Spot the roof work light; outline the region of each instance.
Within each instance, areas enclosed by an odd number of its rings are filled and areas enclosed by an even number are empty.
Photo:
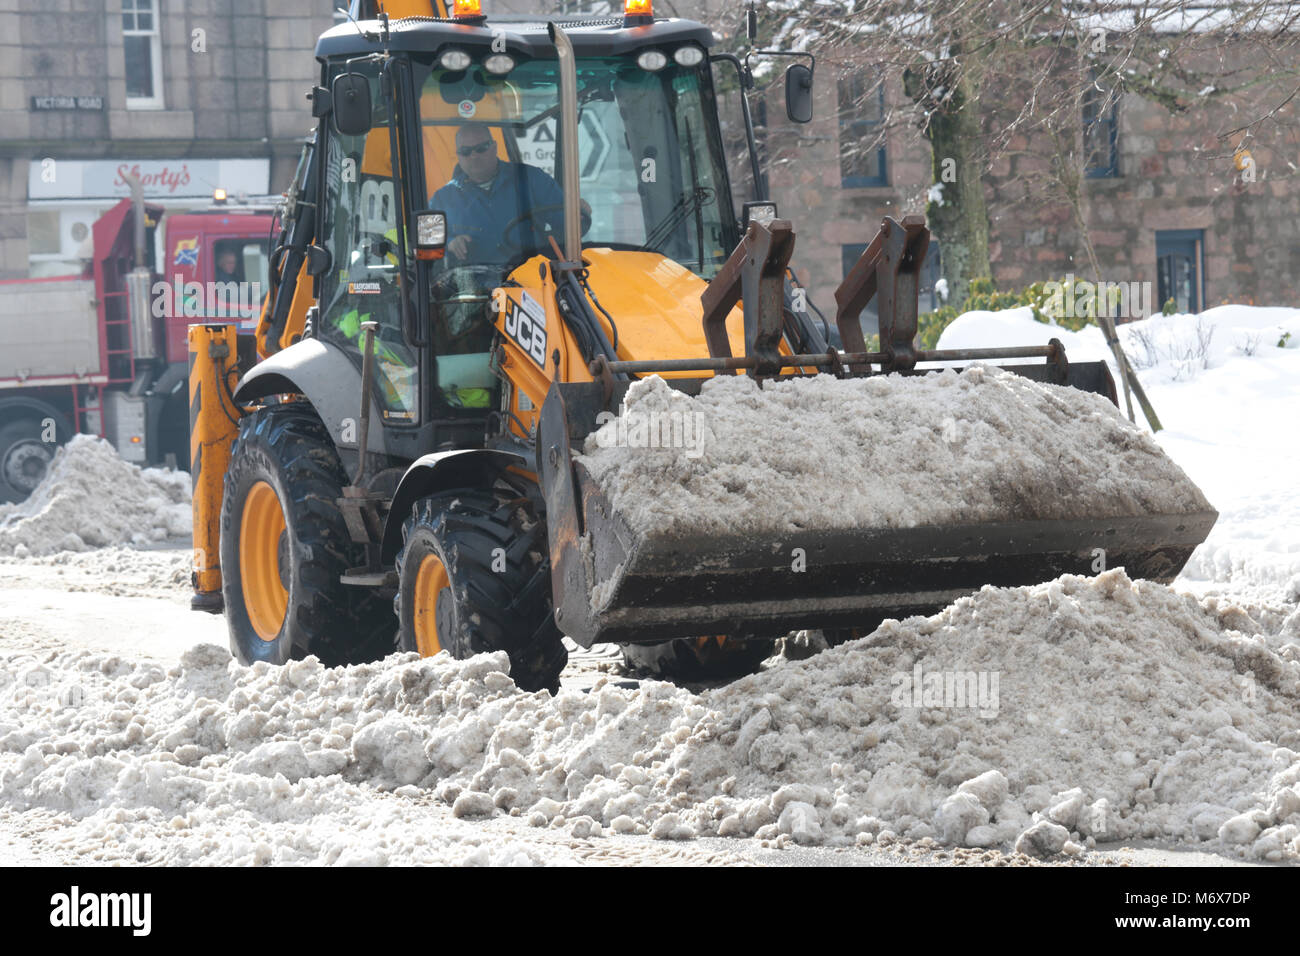
[[[630,26],[647,25],[653,23],[653,17],[652,0],[625,0],[625,8],[624,27]]]
[[[483,17],[481,5],[481,0],[453,0],[452,18],[457,19],[478,19]]]

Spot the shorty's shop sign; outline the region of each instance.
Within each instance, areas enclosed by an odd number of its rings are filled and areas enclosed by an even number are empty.
[[[139,180],[146,195],[175,195],[190,185],[191,177],[188,163],[179,160],[177,163],[164,165],[159,168],[142,169],[141,164],[137,164],[119,163],[113,185],[118,188],[129,187],[133,179]],[[188,195],[188,192],[182,191],[179,195]]]
[[[29,200],[58,199],[111,198],[129,196],[131,177],[139,177],[146,197],[160,199],[210,197],[215,189],[222,188],[232,197],[242,193],[250,195],[266,195],[269,187],[269,159],[238,159],[96,160],[92,161],[64,160],[53,158],[30,162],[28,193]]]

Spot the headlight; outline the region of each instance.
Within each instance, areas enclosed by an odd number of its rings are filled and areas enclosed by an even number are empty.
[[[515,59],[507,54],[499,53],[488,56],[484,62],[484,65],[488,72],[497,75],[503,75],[509,73],[516,65]]]
[[[636,59],[637,64],[644,70],[651,72],[656,72],[663,69],[667,64],[668,60],[665,54],[658,50],[646,50],[639,54]]]
[[[443,256],[447,232],[447,222],[445,213],[441,211],[428,210],[417,213],[415,217],[416,259],[437,259]]]
[[[448,49],[441,54],[439,62],[443,69],[450,71],[460,71],[468,69],[472,62],[471,56],[465,51],[457,49]]]
[[[437,246],[445,243],[446,231],[446,219],[444,214],[439,212],[421,214],[417,220],[417,244],[424,246]]]
[[[691,45],[686,45],[677,49],[674,53],[673,58],[680,65],[684,67],[693,67],[701,63],[704,58],[704,51],[697,46]]]
[[[742,225],[747,230],[750,222],[757,222],[768,224],[777,218],[777,207],[774,202],[766,201],[746,202],[743,207]]]

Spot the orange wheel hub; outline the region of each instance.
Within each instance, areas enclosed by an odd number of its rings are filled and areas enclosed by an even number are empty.
[[[450,598],[449,590],[450,586],[449,575],[443,561],[435,554],[430,553],[424,557],[418,568],[414,591],[413,624],[418,652],[424,657],[435,655],[445,648],[438,634],[440,618],[444,627],[449,626]]]
[[[239,541],[240,574],[245,606],[253,629],[263,641],[271,641],[277,638],[283,626],[288,606],[289,553],[286,520],[276,492],[266,481],[259,481],[248,491],[241,518]]]

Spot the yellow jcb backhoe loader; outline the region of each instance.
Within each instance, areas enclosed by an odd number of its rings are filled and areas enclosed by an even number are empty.
[[[521,688],[555,688],[566,659],[562,633],[586,648],[597,642],[672,648],[678,664],[753,666],[752,642],[799,628],[853,629],[886,615],[932,610],[985,584],[1019,585],[1087,569],[1099,541],[1131,574],[1169,581],[1208,532],[1214,513],[901,529],[847,529],[785,541],[816,557],[817,574],[790,574],[784,553],[738,527],[724,539],[639,538],[595,486],[574,452],[638,379],[651,374],[692,395],[713,375],[780,376],[910,374],[918,361],[1039,357],[1014,373],[1115,396],[1105,364],[1068,364],[1061,346],[920,353],[914,349],[919,271],[930,239],[921,219],[888,220],[835,295],[843,352],[827,348],[826,327],[795,307],[788,269],[795,233],[762,194],[735,210],[716,103],[720,78],[750,79],[738,57],[709,52],[715,36],[701,23],[653,17],[649,0],[628,0],[624,18],[490,21],[468,0],[451,10],[389,0],[355,0],[350,19],[319,38],[320,83],[310,96],[319,126],[303,153],[272,264],[276,282],[253,342],[219,326],[191,329],[196,608],[225,613],[239,660],[281,662],[313,653],[329,664],[372,659],[398,647],[426,654],[506,650]],[[812,68],[798,61],[786,72],[787,109],[794,122],[809,119]],[[879,304],[881,347],[868,353],[858,316],[873,296]],[[751,168],[759,170],[746,109]]]

